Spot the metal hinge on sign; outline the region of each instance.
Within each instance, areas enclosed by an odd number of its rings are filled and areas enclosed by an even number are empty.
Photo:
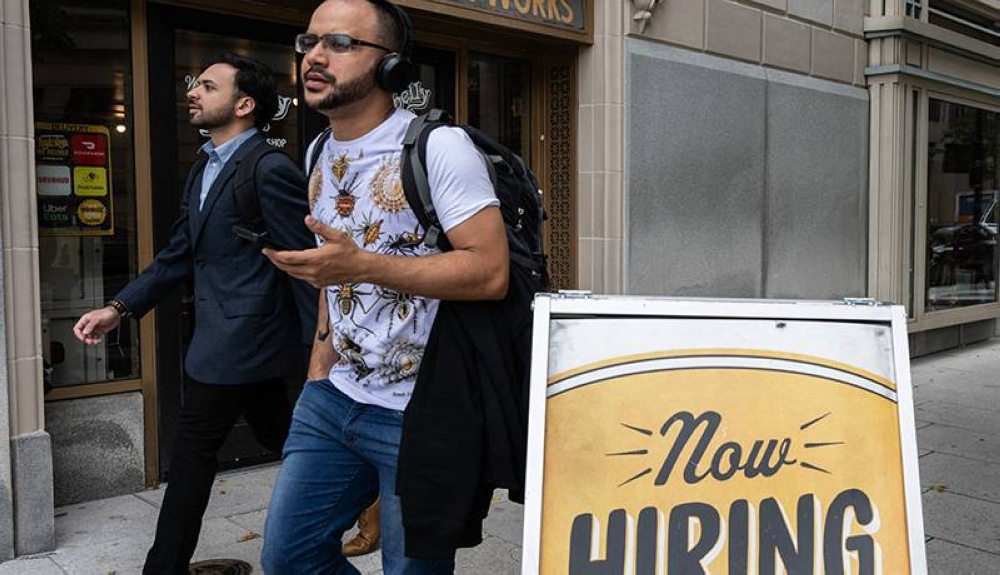
[[[558,293],[559,297],[570,299],[588,299],[593,295],[591,290],[559,290]]]
[[[875,299],[871,298],[843,298],[843,304],[851,306],[875,306],[879,304]]]

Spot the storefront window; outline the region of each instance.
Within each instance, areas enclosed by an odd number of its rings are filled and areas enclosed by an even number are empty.
[[[1000,199],[1000,139],[1000,114],[972,107],[939,100],[931,99],[929,109],[929,133],[927,200],[927,261],[926,312],[997,302],[996,270],[998,253],[996,246],[1000,208],[996,205]]]
[[[139,377],[139,345],[137,325],[127,321],[99,345],[84,347],[72,334],[73,326],[81,314],[100,306],[136,275],[137,262],[135,197],[133,163],[130,43],[128,3],[123,0],[33,0],[30,4],[32,40],[34,114],[36,122],[36,156],[41,314],[47,388]]]

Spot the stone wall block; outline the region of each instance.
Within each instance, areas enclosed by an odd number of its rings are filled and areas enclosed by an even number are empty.
[[[37,210],[35,202],[34,173],[32,168],[34,159],[33,148],[33,141],[25,138],[0,137],[0,189],[4,190],[0,201],[1,212],[6,215],[2,228],[3,248],[8,250],[13,249],[38,248],[36,220]]]
[[[3,0],[0,4],[0,25],[5,25],[15,27],[27,27],[29,22],[29,0]]]
[[[144,481],[143,410],[142,396],[138,392],[118,395],[53,402],[46,405],[46,411],[54,461],[53,478],[49,480],[54,486],[55,503],[60,506],[96,499],[134,493],[143,489]]]
[[[55,539],[52,462],[51,442],[48,433],[42,430],[15,437],[12,442],[12,462],[15,509],[15,550],[18,555],[38,553],[52,550],[55,546]]]
[[[705,0],[672,0],[658,6],[652,18],[647,24],[644,33],[646,37],[699,50],[704,49],[705,45],[704,23],[705,13]],[[633,33],[638,33],[638,24],[631,20]]]
[[[767,126],[767,258],[765,298],[839,299],[843,297],[865,295],[866,269],[868,134],[868,96],[866,90],[782,72],[769,71]]]
[[[622,132],[624,109],[622,105],[612,104],[604,107],[604,125],[598,137],[598,142],[602,144],[603,160],[600,169],[620,174],[623,169]]]
[[[580,238],[578,245],[577,253],[578,283],[578,289],[585,290],[593,290],[595,285],[594,280],[594,264],[593,257],[595,240],[591,238]]]
[[[41,357],[41,346],[39,317],[37,251],[33,250],[18,249],[4,251],[4,289],[7,301],[12,304],[7,310],[10,314],[5,318],[10,331],[11,338],[7,343],[7,351],[13,355],[8,360],[14,361]],[[13,384],[23,387],[32,383],[28,380],[15,379]]]
[[[750,5],[757,5],[772,11],[786,12],[788,8],[788,0],[738,0],[742,3]]]
[[[603,293],[610,294],[622,294],[622,241],[618,240],[608,240],[605,242],[604,257],[604,288]]]
[[[764,30],[763,63],[768,65],[805,73],[809,73],[811,61],[810,45],[811,39],[810,28],[806,25],[792,20],[764,14]]]
[[[813,37],[813,75],[846,83],[853,83],[855,79],[855,51],[854,40],[848,37],[818,29],[813,27],[812,31]]]
[[[765,80],[761,68],[712,56],[636,41],[629,44],[628,120],[626,138],[628,143],[627,260],[628,277],[625,289],[630,294],[723,297],[759,297],[761,293],[762,204],[765,155]]]
[[[581,105],[578,109],[577,117],[578,117],[577,127],[578,135],[578,152],[577,156],[580,172],[591,172],[594,170],[595,160],[594,151],[595,141],[598,136],[598,130],[603,129],[603,126],[599,128],[595,127],[594,118],[594,105]]]
[[[867,42],[863,40],[855,40],[855,84],[863,88],[866,84],[865,70],[868,63],[868,51]]]
[[[622,103],[623,66],[622,47],[622,37],[607,37],[604,48],[604,75],[605,81],[602,86],[600,103],[617,105]]]
[[[4,101],[0,108],[0,136],[7,136],[27,138],[32,136],[33,130],[31,125],[33,114],[30,81],[29,31],[23,27],[4,25],[0,29],[0,89],[0,96]]]
[[[589,172],[585,172],[578,175],[577,188],[577,233],[580,238],[590,238],[594,237],[594,231],[593,218],[594,214],[593,203],[593,193],[594,179],[602,177],[602,175]]]
[[[834,20],[833,25],[836,29],[859,36],[863,34],[864,5],[866,0],[834,0]]]
[[[828,27],[833,25],[833,0],[788,0],[788,14],[792,16]]]
[[[706,46],[708,51],[752,62],[760,63],[761,53],[761,39],[762,13],[758,10],[725,0],[708,0],[707,21],[707,37]]]
[[[604,29],[604,33],[609,36],[618,37],[625,35],[627,31],[624,24],[626,17],[631,18],[631,2],[624,2],[620,4],[616,3],[609,3],[605,17]]]
[[[598,216],[604,220],[605,239],[614,240],[621,240],[623,231],[622,224],[622,209],[623,200],[622,189],[622,174],[618,173],[607,173],[604,177],[605,182],[604,186],[603,205]]]
[[[604,57],[603,52],[599,51],[596,44],[591,46],[583,47],[579,50],[579,56],[577,64],[578,74],[578,81],[579,87],[577,96],[579,106],[585,106],[595,103],[598,99],[596,92],[603,81],[596,73],[596,60]]]
[[[9,384],[7,354],[6,347],[0,344],[0,562],[14,557],[13,531],[14,533],[13,496],[10,457],[9,412]],[[0,334],[7,334],[7,329],[4,305],[0,301]],[[0,286],[2,286],[4,274],[2,264],[3,252],[0,248]]]

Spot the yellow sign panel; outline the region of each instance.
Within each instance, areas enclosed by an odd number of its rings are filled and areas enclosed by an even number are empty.
[[[107,172],[104,168],[91,166],[80,166],[73,169],[74,192],[77,196],[88,197],[102,197],[108,195]]]
[[[686,304],[684,319],[627,316],[625,304],[613,308],[611,319],[602,319],[596,304],[587,319],[553,319],[534,351],[548,348],[549,358],[533,369],[532,428],[530,449],[524,572],[548,575],[777,575],[781,574],[858,575],[924,573],[924,558],[909,379],[901,390],[894,332],[905,342],[905,318],[900,307],[892,323],[772,320],[777,304],[759,304],[771,318],[754,322],[753,316],[699,319],[690,316],[700,306],[751,310],[754,304],[703,302]],[[589,313],[585,302],[566,305],[568,318]],[[709,347],[699,343],[757,342],[760,347]],[[536,313],[549,313],[545,299],[536,302]],[[656,307],[644,302],[633,308],[647,314]],[[643,298],[620,298],[630,305]]]
[[[909,565],[899,443],[885,440],[899,427],[894,400],[852,384],[858,378],[891,395],[891,383],[842,371],[819,360],[782,359],[770,369],[760,369],[758,359],[777,359],[761,353],[724,354],[692,351],[677,356],[702,360],[673,370],[668,357],[631,359],[632,369],[617,377],[568,389],[548,400],[546,458],[561,462],[545,469],[542,544],[542,573],[585,573],[597,565],[624,569],[627,558],[634,557],[636,573],[776,573],[777,564],[794,573],[905,573]],[[828,367],[821,377],[811,372],[815,366]],[[848,383],[826,378],[839,372]],[[593,418],[595,406],[608,416]]]

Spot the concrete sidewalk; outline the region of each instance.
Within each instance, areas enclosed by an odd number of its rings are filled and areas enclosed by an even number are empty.
[[[990,575],[1000,573],[1000,338],[982,344],[913,360],[912,368],[915,391],[915,410],[929,572],[942,575],[961,574]]]
[[[991,575],[1000,573],[1000,338],[983,344],[912,361],[929,572],[944,575]],[[58,549],[50,553],[17,559],[0,565],[0,575],[21,574],[44,575],[127,575],[138,574],[153,533],[163,489],[57,509],[56,520]],[[224,474],[217,480],[195,559],[232,558],[247,560],[259,574],[259,557],[266,507],[277,469],[276,465]],[[461,574],[513,575],[519,573],[522,507],[498,496],[487,521],[485,542],[476,549],[459,552],[457,571]],[[364,575],[382,573],[380,559],[377,553],[353,561]]]
[[[0,564],[0,575],[22,574],[41,575],[128,575],[139,574],[154,533],[157,516],[164,492],[163,488],[135,494],[63,507],[56,510],[56,536],[58,549],[50,553],[24,557]],[[278,469],[275,464],[253,469],[223,473],[217,479],[205,517],[194,561],[223,558],[244,560],[252,565],[255,573],[261,573],[260,560],[267,504]],[[511,502],[498,493],[486,524],[483,544],[474,549],[460,551],[457,561],[457,573],[512,575],[520,573],[520,553],[522,506]],[[382,574],[380,554],[377,552],[350,560],[365,575]]]

